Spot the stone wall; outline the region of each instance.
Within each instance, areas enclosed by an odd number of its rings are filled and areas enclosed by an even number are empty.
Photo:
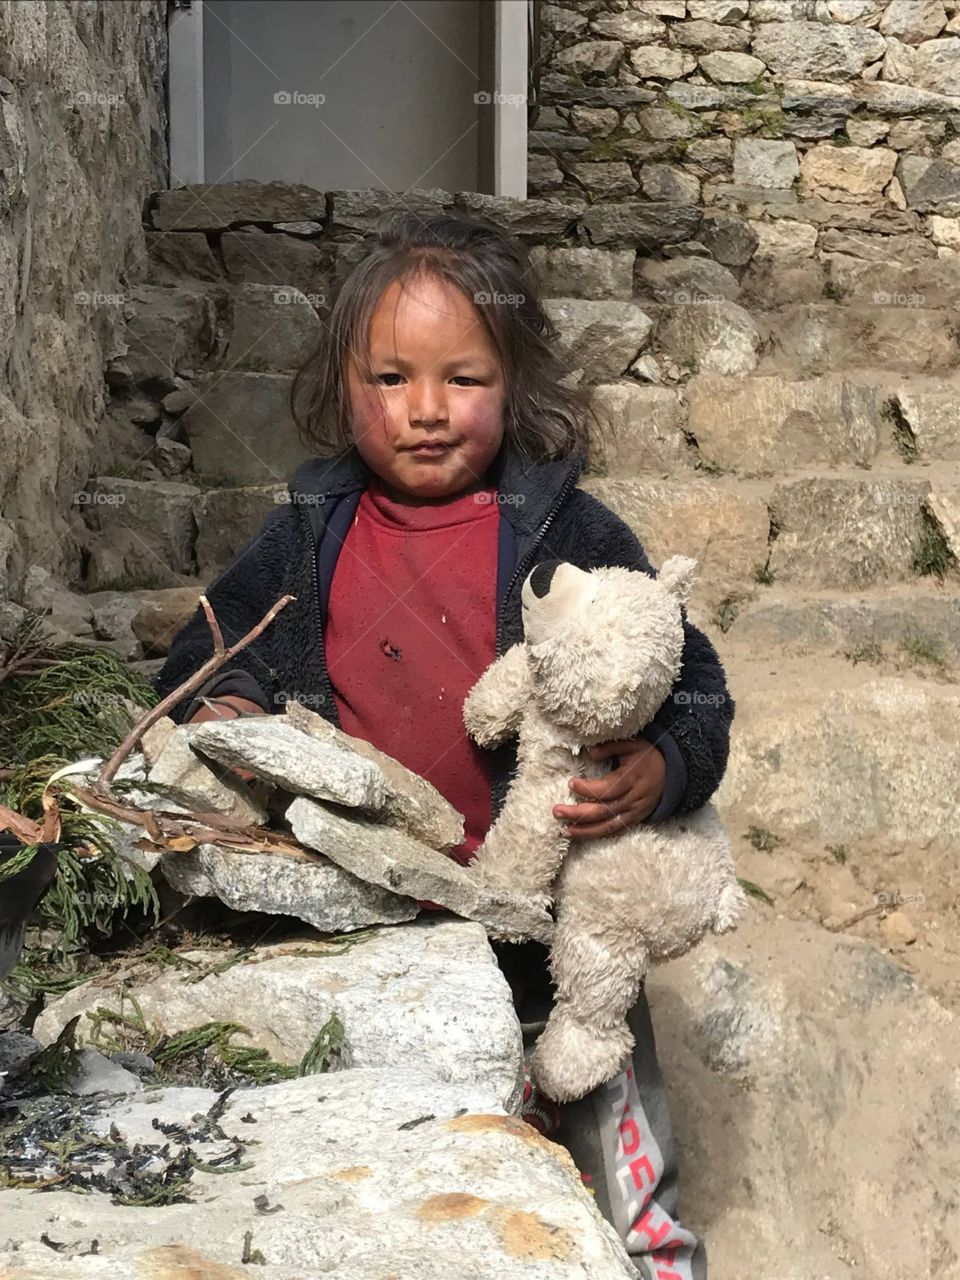
[[[162,0],[141,0],[137,3],[8,3],[0,4],[0,341],[5,357],[0,384],[0,597],[19,593],[27,566],[41,566],[75,580],[80,576],[84,525],[74,496],[92,470],[105,466],[114,451],[114,431],[105,417],[104,366],[120,348],[125,292],[146,272],[141,217],[144,195],[168,182],[164,83],[166,71],[166,6]]]

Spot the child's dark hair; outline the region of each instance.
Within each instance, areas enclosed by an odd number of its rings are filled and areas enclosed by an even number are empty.
[[[369,363],[369,324],[380,297],[392,283],[428,274],[453,286],[472,301],[501,362],[508,391],[505,409],[505,434],[523,457],[539,462],[582,454],[590,461],[599,443],[599,426],[583,392],[560,382],[567,371],[551,344],[557,335],[540,302],[538,282],[524,247],[483,222],[448,215],[396,212],[386,215],[374,232],[370,249],[343,280],[327,318],[319,345],[298,371],[291,391],[291,410],[304,444],[319,455],[337,454],[350,447],[352,440],[346,366],[349,353],[364,367]]]

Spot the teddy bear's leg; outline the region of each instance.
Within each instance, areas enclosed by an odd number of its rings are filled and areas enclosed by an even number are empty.
[[[553,940],[550,965],[557,991],[555,1005],[533,1055],[532,1070],[537,1084],[547,1095],[560,1102],[576,1100],[613,1077],[635,1043],[625,1017],[638,997],[640,984],[647,967],[647,951],[639,944],[615,935],[587,931],[562,901]]]

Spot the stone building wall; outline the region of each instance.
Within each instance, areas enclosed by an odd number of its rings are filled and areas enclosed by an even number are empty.
[[[164,81],[167,67],[165,0],[140,0],[136,3],[6,3],[0,5],[0,341],[4,359],[0,377],[0,598],[20,592],[31,565],[76,580],[81,574],[84,523],[74,496],[92,470],[105,467],[116,443],[106,411],[105,366],[122,341],[124,293],[146,272],[141,219],[144,196],[168,181]]]

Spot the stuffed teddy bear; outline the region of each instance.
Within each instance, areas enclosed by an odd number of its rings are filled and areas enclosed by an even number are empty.
[[[712,804],[654,826],[635,824],[617,835],[578,841],[565,836],[552,806],[572,803],[570,776],[597,778],[609,770],[611,761],[593,762],[584,751],[592,745],[635,737],[654,717],[679,675],[684,638],[682,609],[689,597],[696,561],[680,555],[666,559],[657,577],[615,566],[583,571],[568,563],[550,560],[535,567],[522,587],[523,640],[487,668],[464,702],[464,723],[477,744],[490,748],[518,734],[518,767],[503,807],[469,869],[486,887],[521,897],[538,910],[556,909],[549,967],[556,987],[556,1001],[531,1061],[535,1081],[548,1096],[560,1102],[577,1099],[614,1076],[635,1042],[625,1019],[650,964],[683,955],[710,930],[719,933],[732,928],[747,902],[735,874],[730,844]]]

